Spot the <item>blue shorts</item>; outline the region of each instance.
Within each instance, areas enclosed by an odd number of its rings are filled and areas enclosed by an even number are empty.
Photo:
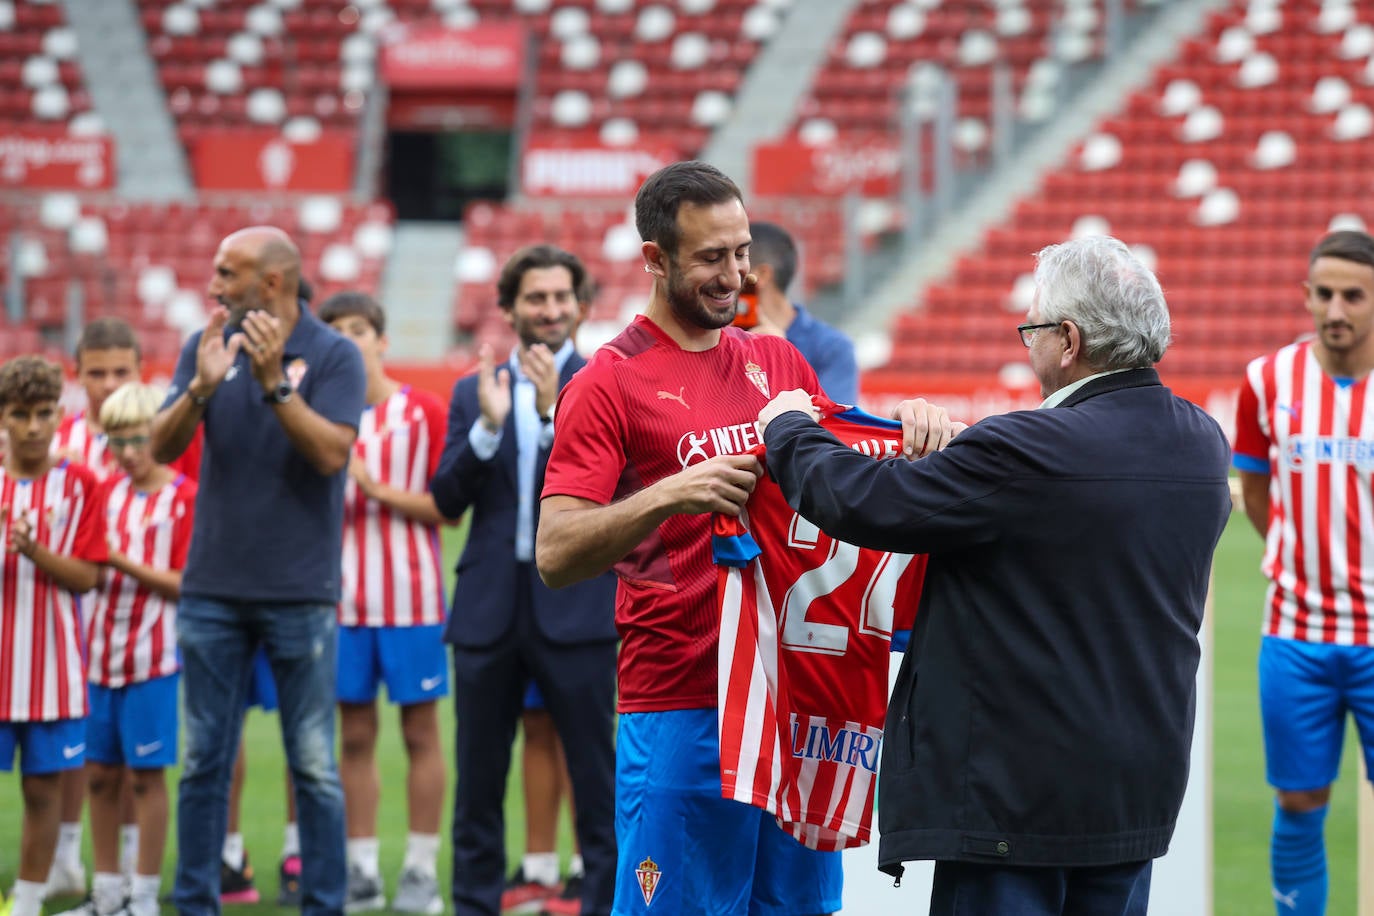
[[[90,712],[87,729],[88,759],[97,763],[112,765],[126,765],[133,769],[158,769],[173,766],[177,763],[178,733],[178,695],[179,673],[117,688],[90,685]]]
[[[715,708],[623,714],[619,717],[616,763],[616,830],[619,853],[613,913],[623,916],[665,913],[700,916],[747,914],[751,916],[801,916],[839,911],[841,905],[843,877],[840,853],[810,851],[778,827],[773,815],[761,809],[721,797],[717,713]]]
[[[342,626],[338,628],[337,698],[342,703],[368,704],[376,700],[380,683],[385,682],[389,701],[397,705],[410,705],[437,700],[448,693],[448,661],[442,640],[442,625],[393,627]]]
[[[1290,791],[1310,790],[1330,786],[1337,778],[1348,711],[1354,717],[1367,769],[1374,773],[1374,647],[1321,644],[1274,637],[1263,638],[1259,655],[1259,684],[1268,780],[1276,789]]]
[[[277,692],[265,649],[260,646],[254,654],[245,708],[259,707],[265,712],[271,712],[278,708]]]
[[[545,703],[542,694],[539,689],[537,683],[531,680],[528,685],[524,699],[524,710],[545,710]]]
[[[21,772],[25,775],[40,775],[82,768],[84,764],[86,744],[86,720],[82,718],[29,722],[0,722],[0,771],[12,771],[16,749],[21,752]]]

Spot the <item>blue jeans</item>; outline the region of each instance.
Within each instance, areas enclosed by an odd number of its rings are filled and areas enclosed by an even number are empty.
[[[302,860],[302,912],[307,916],[342,915],[346,883],[344,801],[334,756],[336,657],[336,611],[333,604],[269,604],[223,601],[183,596],[178,607],[177,628],[183,668],[185,757],[178,798],[178,856],[173,901],[181,914],[219,914],[221,848],[226,829],[230,778],[239,742],[254,653],[259,644],[265,649],[279,695],[281,728],[298,810]]]

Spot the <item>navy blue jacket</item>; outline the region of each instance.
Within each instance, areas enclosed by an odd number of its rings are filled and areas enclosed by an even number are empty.
[[[915,628],[889,707],[879,780],[880,866],[899,875],[904,860],[933,859],[1025,866],[1091,866],[1147,860],[1166,852],[1187,783],[1202,618],[1213,552],[1231,510],[1227,481],[1229,446],[1220,428],[1203,410],[1167,391],[1151,368],[1095,378],[1057,407],[986,418],[960,435],[946,450],[918,461],[875,461],[846,448],[799,412],[781,416],[766,429],[767,463],[792,506],[831,535],[862,546],[931,555]]]
[[[467,648],[489,648],[509,633],[514,618],[517,576],[527,579],[537,625],[542,635],[554,643],[571,644],[615,640],[614,612],[616,579],[609,573],[555,592],[542,583],[533,561],[521,565],[514,556],[518,497],[517,470],[517,441],[513,413],[506,418],[498,451],[490,461],[482,461],[470,448],[469,431],[480,415],[476,373],[460,379],[453,388],[445,443],[440,463],[430,485],[437,507],[446,517],[457,518],[470,507],[472,514],[467,541],[457,565],[458,577],[444,635],[444,641]],[[535,501],[535,530],[538,524],[538,503],[549,453],[545,448],[538,457],[533,497]],[[559,380],[560,390],[586,361],[574,352],[564,365]]]

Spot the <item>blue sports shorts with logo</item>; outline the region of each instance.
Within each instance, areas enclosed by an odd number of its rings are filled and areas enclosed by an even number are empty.
[[[0,722],[0,771],[12,771],[16,750],[20,752],[21,772],[25,775],[41,775],[81,768],[84,764],[86,745],[86,718],[27,722]]]
[[[256,706],[267,712],[275,711],[278,707],[278,695],[265,649],[260,646],[255,652],[253,658],[248,691],[245,703],[245,709]]]
[[[179,672],[118,688],[110,688],[92,684],[89,688],[90,706],[87,727],[87,758],[93,762],[112,765],[125,765],[133,769],[156,769],[173,766],[177,763],[178,735],[178,694]]]
[[[613,912],[618,916],[645,916],[667,912],[679,916],[803,916],[840,910],[843,876],[840,853],[810,851],[778,827],[773,815],[761,809],[721,797],[717,711],[713,708],[620,714],[617,739],[616,830],[619,854]]]
[[[1262,641],[1259,656],[1259,685],[1268,781],[1277,789],[1291,791],[1318,789],[1332,784],[1337,777],[1348,713],[1354,718],[1367,769],[1374,773],[1374,647],[1323,644],[1266,636]]]
[[[409,705],[436,700],[448,693],[448,660],[442,640],[442,625],[430,625],[385,627],[343,626],[338,628],[337,696],[340,703],[369,704],[376,699],[380,684],[385,682],[389,701],[397,705]]]

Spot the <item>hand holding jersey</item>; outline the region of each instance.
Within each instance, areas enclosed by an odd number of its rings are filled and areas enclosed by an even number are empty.
[[[903,400],[893,409],[892,418],[902,423],[902,454],[909,458],[918,458],[944,448],[960,432],[968,425],[950,420],[947,409],[931,403],[922,398]],[[811,396],[801,389],[781,392],[759,412],[758,421],[761,436],[769,423],[780,415],[792,411],[807,413],[813,421],[819,421],[821,414],[813,404]]]
[[[958,432],[968,427],[964,424],[951,422],[946,409],[930,403],[922,397],[901,401],[893,410],[892,417],[902,423],[903,433],[903,454],[909,458],[919,458],[945,448]]]
[[[814,420],[818,420],[820,416],[819,412],[813,405],[811,395],[799,388],[779,393],[759,412],[758,421],[760,436],[766,429],[768,424],[779,415],[791,411],[796,411],[806,413]]]
[[[734,517],[738,515],[754,490],[763,469],[760,460],[752,454],[715,456],[660,481],[654,485],[662,491],[670,515],[683,514],[720,513]]]

